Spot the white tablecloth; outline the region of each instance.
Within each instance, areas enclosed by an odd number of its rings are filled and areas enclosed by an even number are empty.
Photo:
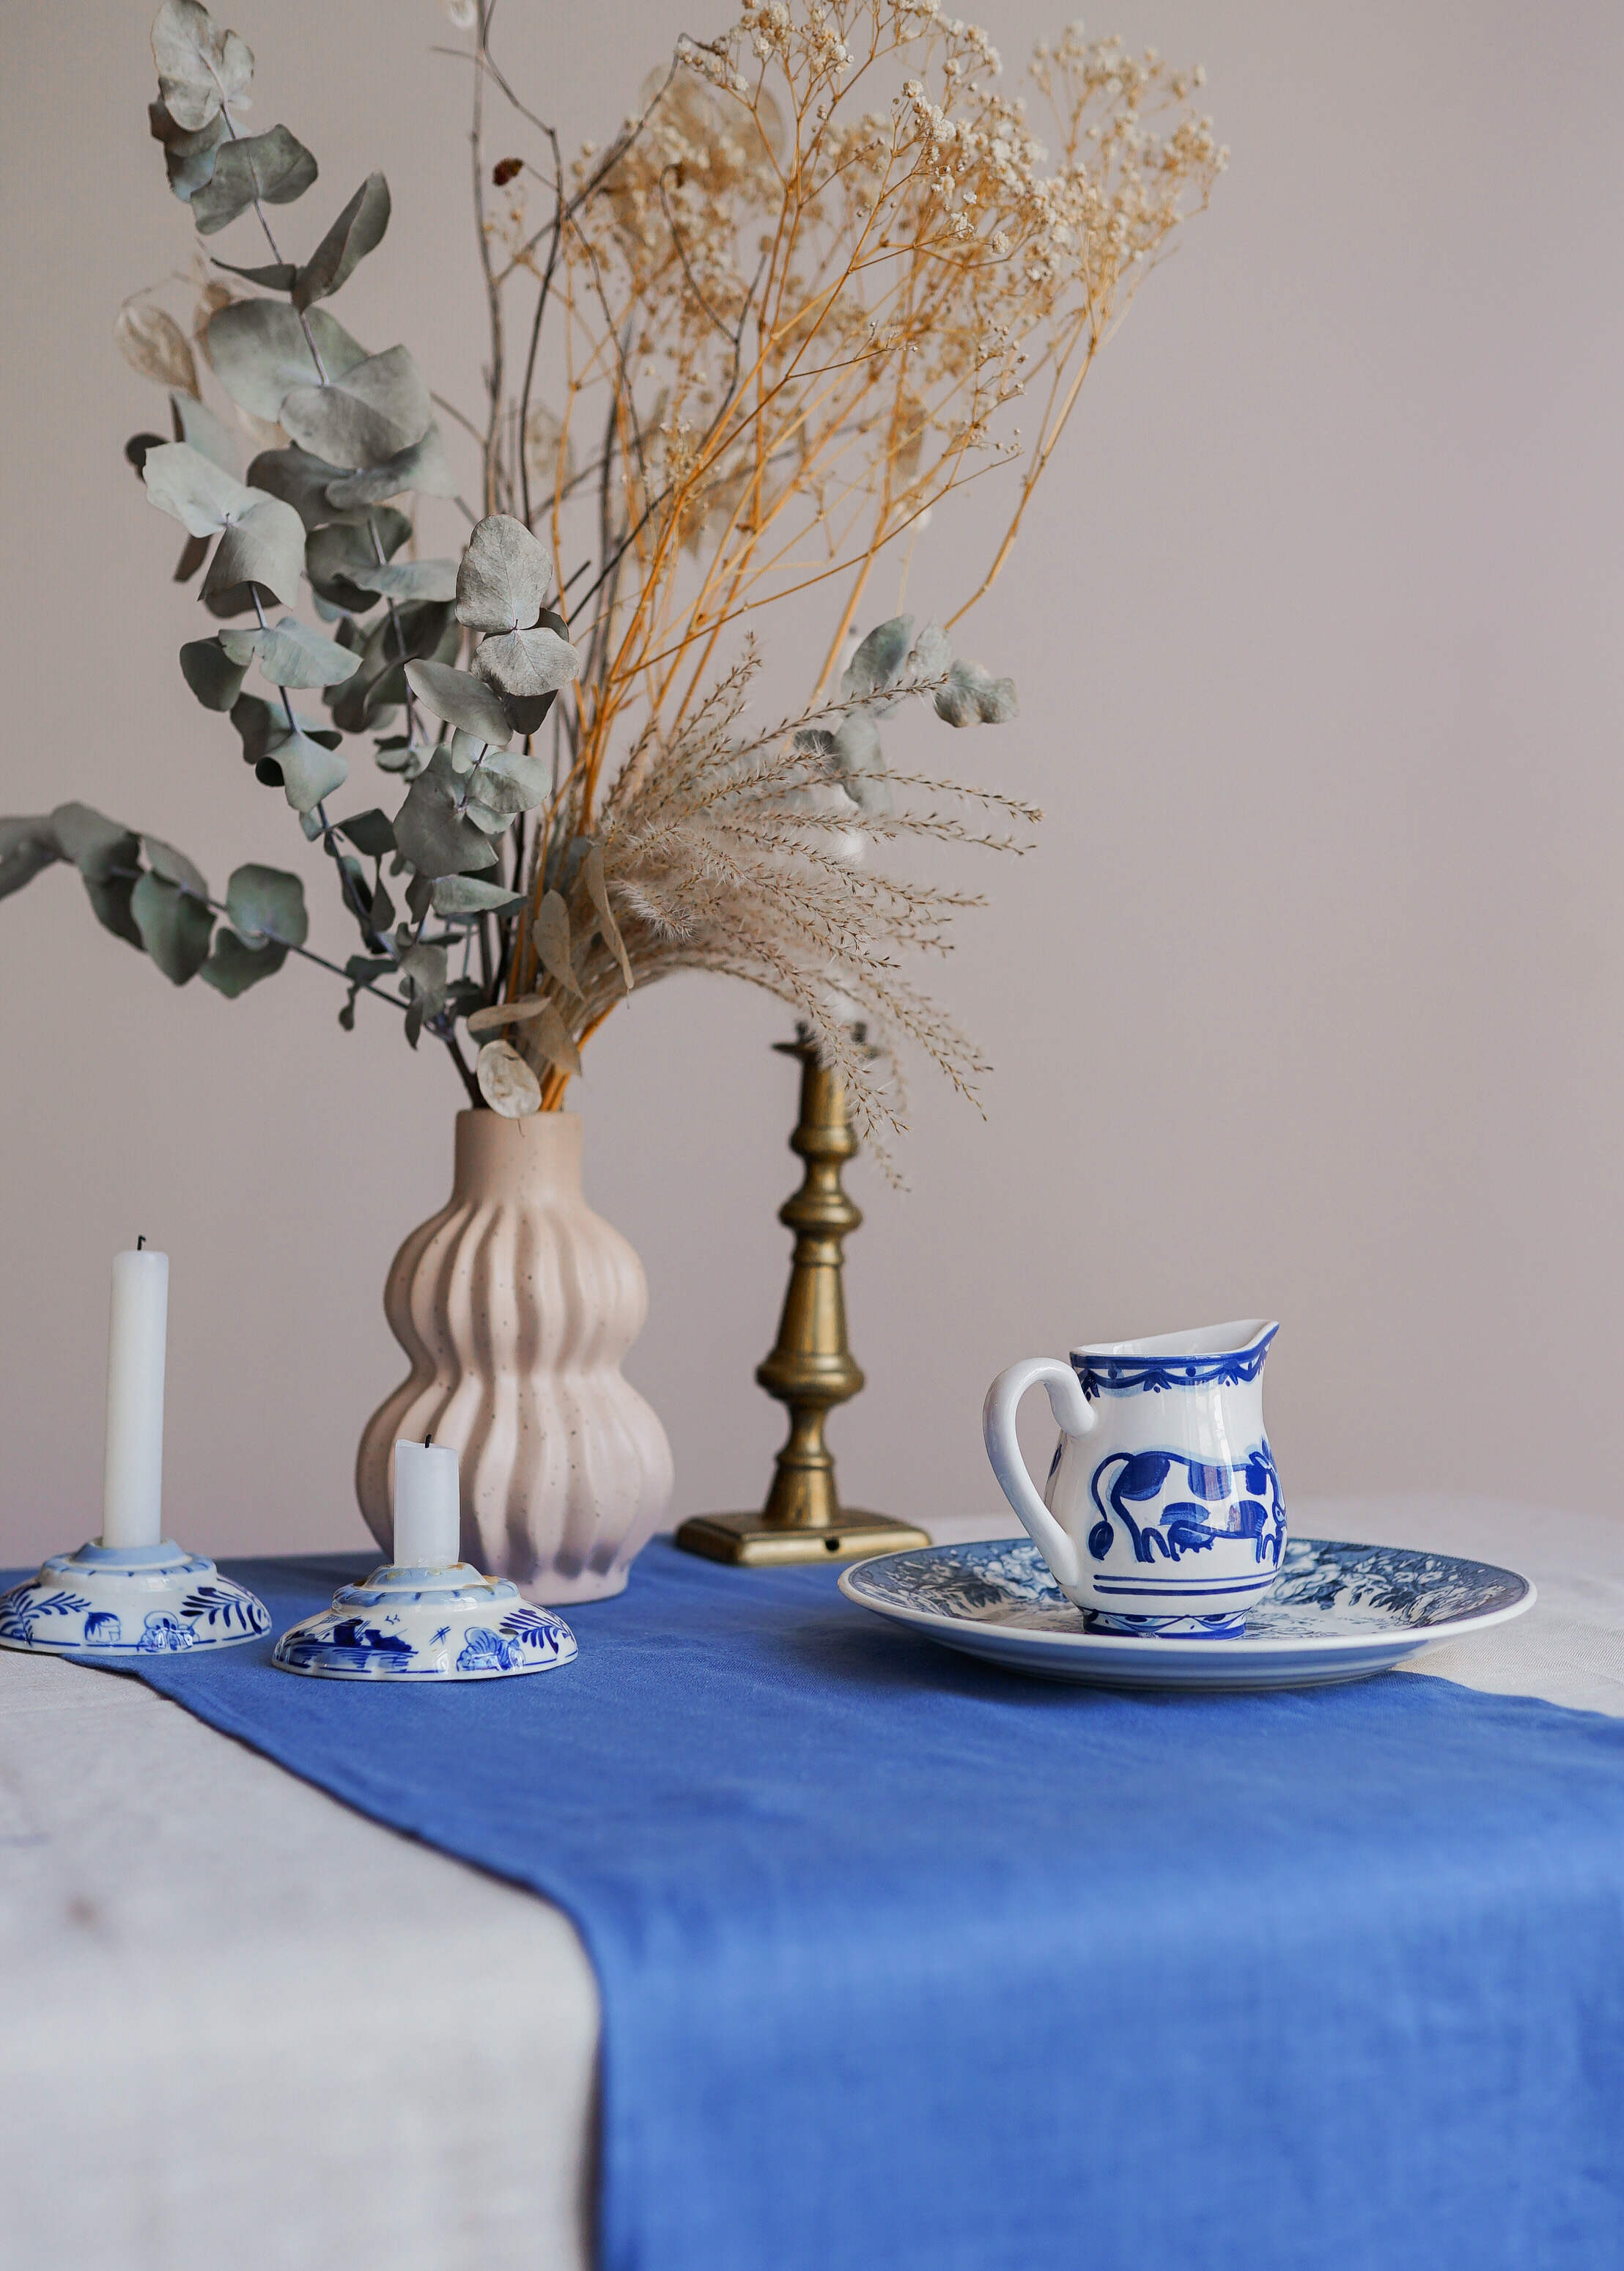
[[[552,1906],[367,1821],[131,1680],[0,1649],[0,1925],[4,2000],[0,2040],[0,2262],[11,2271],[327,2271],[570,2270],[588,2264],[597,2007],[596,1981],[572,1925]],[[1506,1563],[1535,1577],[1540,1605],[1510,1627],[1431,1652],[1414,1672],[1624,1716],[1624,1509],[1575,1515],[1475,1500],[1301,1501],[1292,1512],[1299,1533],[1427,1546]],[[926,1523],[940,1539],[1009,1533],[997,1513]]]

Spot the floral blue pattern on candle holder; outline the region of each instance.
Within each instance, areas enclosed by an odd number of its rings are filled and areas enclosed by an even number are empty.
[[[93,1659],[181,1652],[240,1644],[269,1632],[271,1616],[255,1595],[221,1573],[207,1556],[191,1554],[167,1540],[150,1546],[108,1547],[94,1542],[47,1560],[36,1575],[0,1595],[0,1646]]]
[[[485,1577],[469,1563],[460,1562],[434,1568],[384,1564],[365,1581],[339,1587],[330,1607],[305,1619],[281,1636],[273,1652],[273,1662],[285,1671],[325,1678],[425,1681],[490,1679],[556,1669],[575,1659],[578,1646],[567,1626],[551,1611],[525,1602],[512,1582]]]

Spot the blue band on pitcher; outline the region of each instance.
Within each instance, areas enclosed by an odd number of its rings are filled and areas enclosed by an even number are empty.
[[[1182,1388],[1248,1384],[1258,1379],[1275,1328],[1247,1349],[1226,1353],[1173,1358],[1155,1358],[1073,1351],[1071,1359],[1086,1397],[1092,1400],[1104,1392],[1161,1391]]]

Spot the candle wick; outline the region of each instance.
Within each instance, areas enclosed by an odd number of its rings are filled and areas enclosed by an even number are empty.
[[[432,1432],[426,1433],[425,1441],[425,1448],[431,1448],[433,1444],[433,1438]]]
[[[145,1241],[144,1234],[139,1234],[137,1238],[137,1251],[143,1250],[145,1247]]]

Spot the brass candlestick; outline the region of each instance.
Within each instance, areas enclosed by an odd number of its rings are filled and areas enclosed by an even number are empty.
[[[677,1530],[677,1545],[711,1559],[753,1566],[858,1558],[929,1545],[928,1535],[911,1524],[841,1507],[824,1429],[828,1411],[860,1391],[864,1379],[849,1348],[842,1291],[842,1244],[864,1217],[841,1185],[842,1170],[857,1149],[842,1078],[819,1061],[810,1032],[803,1026],[795,1041],[775,1046],[801,1062],[800,1114],[790,1145],[806,1163],[803,1184],[780,1210],[780,1219],[797,1235],[793,1261],[775,1346],[755,1374],[762,1388],[790,1408],[790,1430],[764,1509],[691,1517]]]

